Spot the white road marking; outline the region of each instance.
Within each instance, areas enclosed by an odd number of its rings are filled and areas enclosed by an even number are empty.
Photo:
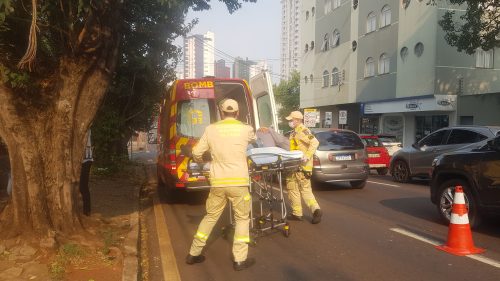
[[[373,181],[367,181],[368,183],[372,183],[376,184],[389,186],[394,187],[399,187],[401,186],[397,185],[382,183]]]
[[[435,240],[424,237],[406,230],[398,228],[391,228],[390,230],[401,234],[415,239],[432,245],[437,246],[443,244],[443,243]],[[491,259],[479,254],[475,254],[477,255],[466,255],[465,257],[484,263],[497,268],[500,268],[500,262]]]

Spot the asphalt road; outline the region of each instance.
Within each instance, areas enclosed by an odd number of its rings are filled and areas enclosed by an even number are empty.
[[[287,238],[280,233],[272,233],[257,240],[257,245],[250,248],[248,255],[257,259],[256,265],[248,270],[237,272],[233,271],[231,259],[231,241],[223,238],[220,229],[228,223],[228,213],[223,214],[211,237],[205,250],[206,260],[203,264],[187,265],[184,261],[198,224],[205,213],[204,204],[207,193],[187,193],[175,204],[160,201],[181,280],[298,280],[432,280],[500,280],[500,222],[496,220],[486,221],[482,227],[473,233],[475,244],[488,250],[481,257],[486,257],[492,265],[465,257],[458,257],[435,249],[433,245],[402,234],[400,232],[439,243],[445,242],[448,228],[440,222],[435,206],[430,203],[428,181],[416,181],[410,184],[393,183],[389,176],[372,175],[365,189],[353,190],[344,185],[322,185],[315,188],[314,192],[324,213],[323,221],[317,225],[309,224],[310,214],[306,214],[308,220],[300,222],[291,221],[291,235]],[[158,235],[152,231],[148,235],[151,265],[157,269],[150,272],[150,280],[161,280],[161,254],[158,248]]]

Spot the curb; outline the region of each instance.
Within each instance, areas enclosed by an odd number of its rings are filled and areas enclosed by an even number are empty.
[[[137,196],[138,203],[135,207],[135,211],[130,215],[130,225],[131,229],[125,239],[124,244],[124,255],[122,277],[122,281],[138,281],[139,263],[138,254],[139,225],[139,209],[140,191],[141,187],[139,185],[134,191]]]

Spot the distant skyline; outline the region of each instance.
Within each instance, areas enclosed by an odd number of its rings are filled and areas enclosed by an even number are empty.
[[[197,17],[200,21],[191,31],[188,35],[199,34],[203,34],[211,30],[215,35],[215,60],[224,59],[227,65],[231,67],[234,61],[234,57],[248,58],[250,60],[267,60],[272,67],[273,73],[273,82],[279,82],[280,64],[280,53],[281,5],[279,0],[257,0],[256,4],[244,2],[242,8],[230,15],[225,4],[219,1],[210,1],[212,8],[206,11],[197,12],[190,10],[187,16],[187,22]],[[183,38],[178,38],[175,44],[182,47],[183,43]],[[182,62],[177,69],[182,72]]]

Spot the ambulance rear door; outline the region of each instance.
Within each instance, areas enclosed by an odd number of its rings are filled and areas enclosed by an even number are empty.
[[[261,127],[271,127],[278,131],[278,120],[277,113],[276,104],[273,92],[273,88],[271,83],[271,79],[268,71],[264,71],[250,78],[250,83],[249,83],[253,100],[253,109],[255,124],[257,129]]]

